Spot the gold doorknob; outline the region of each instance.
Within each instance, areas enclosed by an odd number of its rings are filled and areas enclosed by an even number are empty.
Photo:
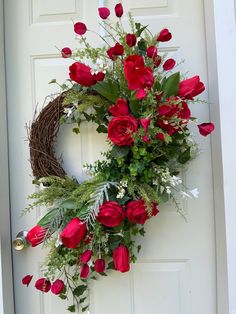
[[[13,245],[15,250],[20,251],[27,247],[28,245],[29,247],[29,244],[27,240],[27,237],[26,237],[28,233],[27,231],[22,231],[18,233],[15,240],[13,240]]]

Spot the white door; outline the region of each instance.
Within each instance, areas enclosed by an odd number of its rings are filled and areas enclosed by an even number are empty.
[[[190,188],[199,187],[200,197],[196,200],[189,200],[183,204],[188,214],[188,224],[181,218],[172,204],[162,206],[160,214],[146,224],[146,237],[142,241],[142,249],[138,261],[127,274],[114,273],[110,276],[97,281],[92,288],[90,313],[95,314],[191,314],[216,314],[216,278],[214,221],[210,141],[208,138],[202,145],[203,153],[192,164],[185,176],[186,183]],[[62,82],[68,76],[68,60],[61,59],[55,46],[61,48],[65,46],[75,47],[72,19],[85,21],[89,28],[99,31],[97,9],[99,1],[102,7],[102,1],[92,0],[6,0],[5,5],[6,56],[7,66],[7,95],[8,101],[11,198],[12,233],[13,239],[19,230],[31,228],[40,214],[39,210],[21,218],[20,213],[27,203],[27,195],[33,192],[32,179],[29,161],[29,153],[26,137],[25,123],[31,121],[37,104],[43,104],[46,95],[55,92],[55,86],[47,84],[53,77]],[[153,33],[167,26],[173,34],[173,40],[163,45],[164,49],[179,60],[185,59],[184,70],[188,69],[191,74],[199,74],[207,86],[205,29],[204,23],[203,0],[123,0],[126,13],[129,8],[139,21],[149,25]],[[41,248],[28,249],[23,252],[13,252],[16,314],[66,314],[64,302],[49,294],[44,296],[36,291],[33,286],[26,288],[21,285],[21,278],[26,274],[38,274],[41,262],[43,258]],[[85,126],[81,136],[73,135],[69,127],[65,127],[59,140],[58,152],[63,153],[66,171],[82,179],[81,164],[94,160],[105,146],[103,137],[97,135],[92,127]],[[201,121],[208,120],[209,109],[207,104],[192,105],[193,116],[200,116]],[[96,44],[96,37],[90,34],[90,38]]]

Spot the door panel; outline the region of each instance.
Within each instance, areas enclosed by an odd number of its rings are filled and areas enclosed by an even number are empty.
[[[143,244],[139,259],[128,274],[113,273],[108,277],[95,282],[91,288],[91,314],[139,314],[143,313],[148,314],[158,313],[165,314],[216,314],[216,305],[214,221],[210,140],[208,139],[201,144],[203,152],[191,165],[187,173],[183,173],[183,179],[190,188],[198,187],[200,191],[199,199],[186,201],[182,204],[187,214],[187,223],[177,214],[173,203],[161,206],[159,215],[146,223],[146,238],[137,240]],[[83,20],[90,28],[99,32],[97,8],[99,1],[59,0],[20,0],[6,0],[5,5],[6,26],[7,80],[10,163],[12,234],[13,238],[19,230],[29,229],[40,215],[40,209],[20,219],[20,212],[27,204],[27,195],[33,192],[31,169],[30,170],[28,144],[25,140],[27,135],[25,123],[32,120],[35,110],[41,108],[46,96],[60,91],[53,85],[48,85],[49,80],[55,78],[62,83],[68,76],[68,67],[71,61],[60,58],[57,48],[67,46],[72,48],[79,44],[74,39],[72,20]],[[173,41],[161,44],[160,51],[167,52],[182,64],[178,67],[184,71],[190,70],[188,75],[199,74],[207,86],[203,0],[192,1],[186,0],[123,0],[125,11],[131,10],[135,17],[144,24],[149,24],[153,34],[164,27],[169,28],[173,34]],[[27,289],[21,285],[21,279],[26,273],[38,275],[44,252],[40,247],[19,252],[14,252],[14,271],[16,314],[64,314],[66,306],[64,302],[49,294],[43,295],[37,292],[32,285]],[[57,154],[63,156],[65,170],[79,179],[87,178],[81,167],[85,162],[92,162],[100,157],[100,152],[106,149],[105,136],[96,134],[94,125],[83,124],[80,136],[71,132],[71,126],[62,126],[57,143]],[[191,105],[193,116],[197,115],[200,121],[208,120],[209,108],[205,103]],[[89,40],[96,45],[100,42],[94,34],[88,33]],[[110,7],[114,6],[114,1],[107,1]],[[195,134],[196,139],[200,141],[199,136]],[[122,22],[127,25],[126,19]],[[185,59],[185,64],[180,62]]]

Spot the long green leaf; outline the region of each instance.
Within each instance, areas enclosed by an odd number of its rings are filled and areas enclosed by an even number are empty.
[[[176,73],[175,73],[170,76],[164,81],[162,85],[162,89],[164,93],[164,97],[167,97],[174,96],[178,95],[179,87],[180,77],[180,73],[178,72]]]

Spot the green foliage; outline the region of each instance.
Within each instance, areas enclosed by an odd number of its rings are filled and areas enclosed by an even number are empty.
[[[112,102],[116,102],[117,99],[120,95],[120,90],[119,85],[117,82],[111,80],[107,80],[98,83],[92,87],[92,89],[107,99]]]
[[[177,72],[168,77],[167,79],[163,80],[162,85],[162,89],[164,92],[164,97],[176,96],[177,95],[179,90],[180,74],[181,73]]]

